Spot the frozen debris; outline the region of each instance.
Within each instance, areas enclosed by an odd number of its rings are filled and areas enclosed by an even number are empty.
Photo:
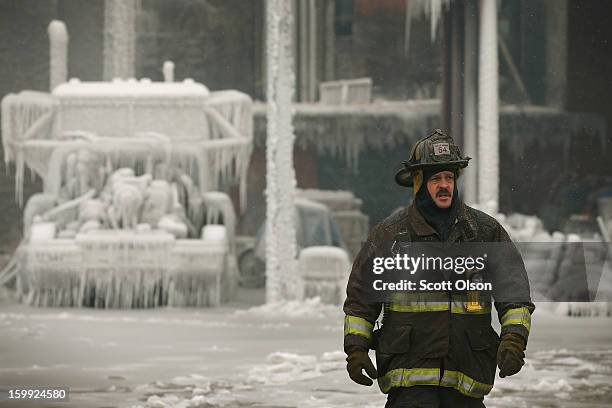
[[[571,233],[566,234],[556,231],[551,234],[545,230],[542,222],[538,217],[519,214],[506,215],[489,211],[495,206],[486,205],[482,206],[474,205],[475,208],[485,211],[496,219],[506,230],[521,252],[531,283],[532,292],[535,300],[548,299],[555,302],[555,314],[580,317],[612,317],[612,267],[606,257],[609,253],[607,248],[598,241]],[[569,299],[574,300],[585,300],[582,302],[558,302]],[[597,302],[586,302],[587,298]],[[585,268],[581,273],[580,264]]]
[[[340,307],[323,303],[320,298],[316,297],[301,301],[297,300],[289,301],[283,301],[273,302],[243,310],[234,311],[234,316],[248,316],[272,319],[297,318],[315,318],[320,319],[340,316],[343,313]]]
[[[513,406],[521,406],[519,402],[536,401],[542,406],[557,406],[559,399],[571,400],[581,406],[578,401],[590,401],[585,406],[601,406],[602,401],[607,401],[612,390],[609,379],[612,354],[609,350],[581,350],[554,349],[550,350],[533,352],[528,354],[525,365],[520,373],[510,378],[496,379],[496,384],[487,399],[492,406],[508,407]],[[520,398],[508,405],[510,397],[518,398],[517,390],[520,390]],[[533,402],[524,406],[534,406]]]
[[[297,189],[297,196],[325,204],[331,211],[354,210],[360,209],[362,204],[362,200],[354,196],[353,192],[344,190],[331,190],[309,189]]]
[[[142,234],[129,231],[105,230],[93,230],[86,234],[78,234],[75,240],[52,239],[32,244],[29,249],[27,269],[22,269],[18,276],[25,300],[29,304],[43,306],[89,306],[109,308],[150,307],[161,305],[182,306],[191,305],[195,306],[216,305],[231,292],[231,281],[236,278],[224,268],[228,252],[227,245],[205,240],[177,240],[170,234],[158,231]],[[53,256],[53,261],[47,260],[46,256]]]
[[[256,384],[275,385],[286,384],[295,381],[299,381],[311,379],[319,377],[325,372],[344,369],[346,364],[344,352],[338,351],[324,353],[320,359],[313,355],[301,355],[293,353],[283,352],[274,352],[267,356],[267,364],[254,366],[249,372],[247,378],[247,383]]]
[[[246,389],[244,386],[231,384],[223,381],[213,381],[198,374],[192,374],[187,376],[180,376],[174,378],[168,382],[157,382],[136,387],[135,391],[150,395],[144,406],[132,407],[133,408],[198,408],[221,407],[233,407],[241,404],[241,397],[234,394],[231,390],[238,389]]]
[[[27,134],[31,132],[35,125],[38,126],[49,120],[56,110],[59,102],[48,93],[33,91],[23,91],[16,94],[9,94],[2,98],[2,139],[5,163],[16,160],[16,143],[25,139]],[[49,131],[50,127],[41,131]]]
[[[57,194],[65,176],[61,172],[64,158],[74,150],[85,147],[99,155],[115,167],[121,164],[134,168],[146,168],[154,157],[180,166],[194,181],[201,191],[216,190],[236,181],[240,184],[240,197],[243,208],[246,204],[246,175],[252,147],[253,131],[252,102],[249,96],[237,91],[223,91],[210,93],[204,85],[193,81],[173,82],[157,82],[118,79],[112,82],[83,82],[71,80],[56,87],[51,94],[27,91],[8,95],[2,100],[2,136],[6,162],[16,161],[16,197],[21,205],[25,167],[29,168],[44,180],[45,191]],[[100,115],[99,105],[112,106],[112,110]],[[114,110],[129,111],[129,115],[116,115]]]
[[[175,395],[166,395],[162,397],[156,395],[148,397],[146,404],[146,408],[189,408],[188,402]]]
[[[168,385],[171,387],[183,387],[190,386],[196,388],[205,393],[210,392],[211,388],[211,382],[208,378],[198,374],[192,374],[187,376],[179,376],[175,377],[169,381]]]
[[[470,206],[482,211],[496,219],[504,228],[515,242],[562,242],[577,238],[575,236],[567,235],[560,232],[556,231],[551,234],[544,229],[543,223],[538,217],[515,213],[508,215],[496,212],[497,204],[495,201],[489,201],[483,205],[475,204],[470,204]]]
[[[342,351],[338,350],[336,351],[328,352],[324,352],[320,358],[319,361],[320,370],[323,372],[342,370],[346,369],[346,354]]]
[[[300,274],[304,282],[304,298],[320,297],[325,303],[336,304],[341,304],[345,297],[345,292],[351,265],[349,259],[347,252],[341,248],[329,246],[312,246],[304,249],[300,251],[299,260],[299,266]]]

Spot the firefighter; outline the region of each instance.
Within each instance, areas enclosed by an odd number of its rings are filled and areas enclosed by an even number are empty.
[[[417,142],[412,150],[410,160],[404,162],[395,179],[399,185],[413,188],[413,203],[391,216],[373,228],[354,262],[347,286],[347,296],[344,306],[344,349],[347,355],[347,370],[351,379],[359,384],[371,386],[375,378],[382,392],[388,394],[386,408],[433,407],[484,407],[483,398],[492,390],[497,366],[501,378],[518,373],[524,364],[524,357],[534,306],[530,299],[529,284],[523,261],[504,228],[493,218],[464,204],[458,194],[457,179],[471,158],[463,156],[451,137],[436,129],[433,133]],[[491,292],[450,290],[433,292],[403,291],[383,300],[372,300],[369,296],[373,263],[376,258],[392,257],[403,247],[397,242],[434,243],[440,241],[454,245],[496,243],[497,259],[504,263],[494,262],[472,276],[476,281],[489,280],[493,288]],[[501,326],[501,338],[491,326],[492,302],[495,306]],[[374,331],[374,325],[383,310],[382,329]],[[370,347],[376,350],[376,369],[368,354]],[[434,279],[436,275],[428,270],[429,278]]]

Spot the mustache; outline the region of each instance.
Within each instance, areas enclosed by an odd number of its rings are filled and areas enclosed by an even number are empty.
[[[447,195],[451,196],[451,192],[447,189],[446,188],[442,188],[436,193],[436,197],[438,197],[442,195]]]

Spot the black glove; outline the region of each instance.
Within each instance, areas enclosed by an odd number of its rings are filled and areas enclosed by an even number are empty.
[[[355,347],[348,350],[348,355],[346,359],[347,363],[347,370],[351,379],[355,382],[362,385],[369,386],[373,384],[372,379],[377,379],[377,371],[368,355],[368,351],[362,348]],[[364,368],[370,378],[361,373]]]
[[[513,375],[519,372],[524,364],[524,359],[525,355],[524,352],[526,345],[526,343],[522,336],[515,333],[507,333],[502,337],[497,354],[497,364],[500,370],[499,375],[502,378]]]

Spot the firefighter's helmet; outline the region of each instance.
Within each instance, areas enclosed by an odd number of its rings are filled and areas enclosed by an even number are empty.
[[[398,171],[395,176],[395,180],[400,186],[413,187],[413,176],[419,171],[424,169],[447,168],[458,170],[467,167],[470,157],[463,157],[458,147],[454,142],[451,136],[445,134],[439,129],[435,129],[430,135],[416,142],[412,149],[409,161],[403,161],[403,168]]]

